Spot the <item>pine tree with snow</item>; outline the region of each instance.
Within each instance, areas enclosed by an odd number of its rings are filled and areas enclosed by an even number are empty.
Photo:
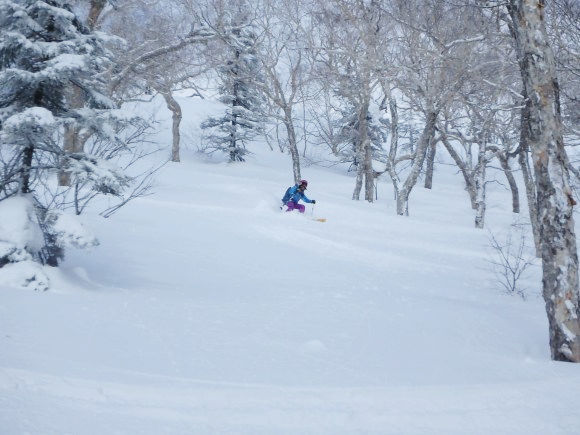
[[[226,110],[224,115],[220,117],[211,117],[202,123],[201,128],[210,131],[205,137],[209,144],[208,148],[229,153],[230,162],[243,161],[246,153],[246,143],[263,131],[264,96],[252,83],[260,79],[261,73],[256,53],[257,36],[250,25],[246,23],[242,12],[232,22],[245,24],[232,26],[225,37],[226,53],[226,61],[217,68],[220,81],[219,91],[220,95],[219,100],[226,105]]]
[[[345,145],[340,153],[343,161],[352,163],[352,167],[356,168],[359,163],[357,159],[357,148],[360,141],[360,130],[359,115],[355,107],[351,104],[347,104],[341,111],[341,117],[335,121],[336,126],[339,133],[337,141]],[[387,138],[385,131],[383,126],[377,123],[371,113],[367,112],[366,118],[367,132],[367,137],[370,142],[372,157],[377,160],[383,160],[381,155],[384,150],[383,146]]]
[[[79,21],[68,4],[62,0],[0,0],[0,69],[0,200],[24,194],[35,207],[39,224],[44,233],[46,252],[35,259],[55,266],[62,253],[62,245],[58,240],[52,224],[57,221],[53,212],[54,203],[45,203],[44,192],[57,171],[66,170],[78,178],[93,180],[93,190],[102,193],[117,193],[129,184],[129,178],[106,162],[81,152],[73,154],[65,153],[62,148],[62,137],[65,126],[76,125],[85,136],[114,136],[115,118],[110,114],[114,104],[105,95],[105,75],[110,63],[110,54],[105,47],[106,35],[92,32]],[[81,90],[85,104],[80,108],[72,104],[67,93],[72,85]]]

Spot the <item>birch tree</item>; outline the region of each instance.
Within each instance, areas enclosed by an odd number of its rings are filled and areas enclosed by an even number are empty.
[[[512,32],[516,46],[523,84],[529,104],[528,118],[523,126],[526,130],[527,140],[531,150],[534,166],[542,257],[543,279],[543,292],[549,324],[551,354],[554,360],[580,362],[580,315],[578,285],[578,261],[573,213],[574,201],[569,183],[568,158],[564,146],[559,96],[559,85],[556,74],[555,60],[549,42],[545,24],[544,1],[530,0],[510,0],[507,5]]]
[[[438,124],[442,143],[460,170],[465,181],[466,190],[469,195],[472,208],[475,212],[475,228],[484,228],[486,204],[487,167],[493,159],[497,159],[505,175],[512,194],[512,209],[515,213],[519,213],[519,191],[509,163],[509,158],[514,155],[517,143],[510,134],[513,116],[513,112],[517,112],[517,105],[514,105],[510,98],[505,99],[502,90],[484,83],[479,85],[474,89],[470,85],[466,93],[460,93],[453,111],[445,110],[443,116],[444,122]],[[490,72],[496,74],[501,71],[494,68]],[[451,143],[457,143],[459,147],[454,147]],[[485,81],[485,74],[479,77]]]
[[[219,30],[208,25],[216,20],[215,16],[201,15],[204,6],[193,0],[168,0],[162,3],[139,0],[132,0],[108,15],[106,24],[110,31],[126,41],[125,46],[116,51],[117,63],[109,84],[110,92],[119,103],[139,97],[152,90],[162,96],[172,116],[172,132],[171,161],[180,162],[180,124],[183,116],[181,106],[173,94],[177,90],[185,88],[195,88],[195,79],[208,69],[202,51],[208,42],[217,39]]]
[[[256,20],[257,32],[261,35],[259,39],[259,50],[257,54],[264,75],[263,82],[255,83],[266,98],[269,109],[268,117],[275,123],[280,123],[284,126],[286,143],[291,157],[293,177],[296,184],[301,178],[300,154],[298,148],[297,123],[297,107],[304,97],[302,89],[306,84],[309,66],[306,60],[306,44],[304,36],[308,32],[308,28],[311,24],[307,18],[299,0],[264,0],[260,4],[260,15]]]
[[[397,139],[392,137],[387,170],[393,181],[397,203],[397,214],[408,215],[408,206],[409,198],[421,172],[429,147],[434,147],[437,121],[442,110],[453,102],[469,75],[469,63],[464,60],[476,44],[484,38],[479,29],[462,8],[444,3],[435,3],[423,0],[391,2],[387,10],[387,15],[396,29],[397,38],[390,58],[395,64],[393,77],[383,80],[382,89],[389,103],[384,106],[389,108],[392,136],[401,130],[396,126],[399,117],[397,112],[401,106],[400,101],[404,101],[408,107],[423,117],[423,128],[416,144],[408,155],[398,155],[399,148]],[[402,181],[395,165],[403,161],[410,161],[411,165],[405,173],[405,177]],[[417,10],[423,11],[418,15]]]
[[[365,201],[373,202],[375,190],[375,171],[373,167],[373,159],[380,133],[372,122],[371,107],[374,92],[379,84],[379,79],[384,68],[379,48],[384,42],[384,20],[378,3],[373,2],[369,3],[358,0],[336,0],[328,4],[321,2],[319,6],[319,30],[324,48],[317,60],[319,65],[324,66],[318,73],[326,80],[332,78],[331,86],[336,97],[344,101],[342,110],[344,119],[349,119],[348,123],[343,123],[342,131],[349,124],[351,133],[347,135],[353,140],[356,175],[355,187],[352,196],[352,200],[359,200],[363,184]]]

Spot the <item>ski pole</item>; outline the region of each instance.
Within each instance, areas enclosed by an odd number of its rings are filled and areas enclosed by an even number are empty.
[[[311,215],[313,218],[314,212],[315,204],[312,204]]]

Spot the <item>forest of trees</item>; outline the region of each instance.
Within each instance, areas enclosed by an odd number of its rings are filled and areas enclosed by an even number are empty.
[[[580,362],[580,320],[578,270],[574,216],[580,172],[573,157],[580,138],[580,4],[573,0],[117,0],[0,0],[0,201],[26,197],[29,220],[42,231],[44,243],[21,250],[7,242],[0,245],[0,266],[25,259],[56,267],[69,244],[84,245],[95,242],[69,232],[61,222],[66,216],[84,213],[89,203],[103,195],[116,199],[100,212],[107,217],[130,200],[146,193],[153,170],[132,176],[126,169],[149,152],[141,146],[154,126],[146,119],[128,115],[122,106],[161,95],[173,117],[171,154],[158,159],[180,162],[182,110],[174,93],[187,90],[198,97],[217,92],[225,110],[222,116],[208,119],[201,125],[205,133],[202,150],[226,154],[232,164],[244,165],[248,142],[260,139],[274,151],[288,154],[288,171],[296,182],[301,179],[301,165],[313,149],[325,149],[332,163],[345,163],[355,174],[353,191],[343,193],[355,200],[375,201],[377,178],[384,177],[393,184],[397,214],[404,216],[412,212],[411,194],[421,179],[427,189],[437,182],[434,170],[438,155],[446,155],[457,167],[464,182],[466,207],[472,207],[475,227],[484,228],[489,167],[499,168],[511,193],[513,212],[526,215],[543,268],[543,292],[550,328],[550,349],[555,360]],[[528,210],[520,210],[520,195],[526,195]]]

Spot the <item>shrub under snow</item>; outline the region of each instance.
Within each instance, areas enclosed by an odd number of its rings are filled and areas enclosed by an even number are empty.
[[[39,223],[37,210],[32,201],[31,196],[19,195],[0,201],[0,215],[2,219],[0,223],[0,282],[8,286],[29,288],[35,290],[47,290],[49,286],[49,280],[43,269],[45,267],[38,262],[47,263],[46,258],[56,252],[62,253],[65,247],[85,248],[95,246],[98,242],[95,237],[86,231],[76,216],[66,214],[56,211],[51,211],[46,214],[43,221]]]
[[[35,210],[30,198],[26,196],[15,196],[0,202],[0,215],[2,219],[0,223],[0,278],[3,283],[12,286],[24,287],[36,290],[46,290],[48,286],[48,279],[41,267],[35,260],[44,244],[43,234],[37,221]]]

